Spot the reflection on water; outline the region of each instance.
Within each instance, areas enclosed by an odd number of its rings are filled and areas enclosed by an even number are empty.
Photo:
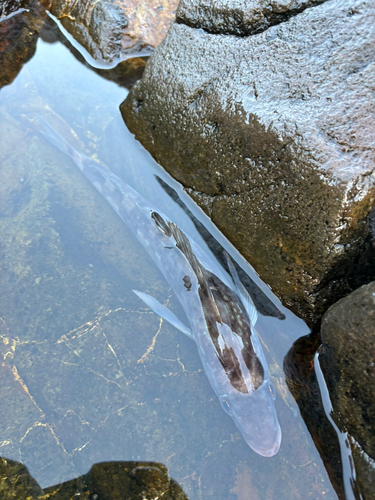
[[[75,59],[70,51],[51,34],[44,31],[43,40],[39,37],[35,55],[25,64],[13,83],[0,89],[0,277],[0,352],[1,358],[0,415],[0,456],[23,463],[42,488],[86,474],[94,463],[106,461],[155,461],[163,463],[191,499],[332,499],[337,498],[320,455],[300,414],[300,410],[285,384],[283,360],[295,340],[310,333],[307,326],[283,307],[247,264],[173,180],[144,151],[125,128],[118,109],[126,94],[126,89],[103,78]],[[34,123],[35,113],[46,111],[59,115],[76,134],[77,148],[104,163],[168,216],[210,253],[209,246],[199,231],[199,223],[232,255],[278,314],[261,315],[256,326],[263,342],[277,394],[276,405],[283,434],[283,444],[274,458],[262,458],[249,449],[230,418],[222,410],[202,369],[194,343],[160,319],[140,303],[131,289],[146,290],[184,319],[182,310],[153,262],[117,216],[67,157],[45,141],[38,133]],[[181,203],[166,193],[156,175],[176,192]],[[327,467],[328,472],[340,480],[339,474]]]

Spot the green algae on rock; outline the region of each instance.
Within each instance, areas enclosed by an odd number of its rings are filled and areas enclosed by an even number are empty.
[[[311,8],[256,35],[242,37],[209,33],[180,23],[173,26],[165,40],[152,56],[141,81],[134,86],[121,108],[124,120],[136,137],[163,167],[183,184],[219,228],[247,259],[278,296],[302,316],[317,320],[333,302],[375,275],[368,216],[375,199],[375,184],[373,175],[374,139],[372,84],[374,77],[374,5],[370,2],[332,0]],[[363,274],[361,255],[370,251],[370,265]],[[362,273],[362,283],[356,281]]]
[[[22,464],[15,461],[0,457],[0,476],[1,480],[0,485],[0,495],[2,500],[13,500],[17,499],[32,500],[36,500],[43,497],[43,491],[29,473],[26,467]]]
[[[47,487],[42,490],[24,465],[15,461],[0,457],[0,492],[2,500],[47,500],[51,498],[55,500],[70,500],[75,497],[85,500],[96,498],[103,500],[141,500],[145,498],[157,498],[162,497],[166,500],[189,500],[176,481],[169,477],[167,468],[162,464],[155,462],[102,462],[93,465],[87,474],[54,486]]]

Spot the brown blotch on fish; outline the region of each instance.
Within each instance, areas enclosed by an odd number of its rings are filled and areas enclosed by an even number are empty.
[[[192,285],[191,280],[189,276],[185,275],[183,279],[185,288],[188,290],[186,291],[191,291],[191,289]]]
[[[239,362],[231,346],[229,349],[226,345],[225,348],[221,352],[221,356],[217,356],[224,369],[232,386],[238,391],[244,394],[248,394],[248,389],[244,380],[241,370]]]

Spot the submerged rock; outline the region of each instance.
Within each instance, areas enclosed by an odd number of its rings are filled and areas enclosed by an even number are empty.
[[[164,0],[160,1],[150,0],[125,2],[121,0],[112,1],[80,0],[76,1],[68,0],[52,0],[50,11],[81,46],[85,48],[93,58],[100,62],[111,63],[129,57],[135,52],[156,47],[162,41],[175,17],[175,10],[177,6],[177,0]]]
[[[322,324],[322,336],[323,348],[320,358],[321,363],[329,391],[334,412],[332,416],[340,430],[348,432],[354,463],[357,470],[357,482],[363,498],[373,498],[375,479],[375,385],[375,281],[360,288],[331,307],[324,316]]]
[[[2,500],[9,500],[20,499],[35,500],[42,497],[43,491],[29,473],[25,465],[15,461],[0,457],[0,475],[1,479],[0,488],[0,495]]]
[[[361,446],[370,457],[375,460],[375,387],[374,383],[375,377],[375,281],[367,285],[363,286],[335,304],[329,309],[323,318],[322,327],[322,334],[323,350],[321,356],[321,362],[331,396],[334,413],[333,417],[340,428],[348,432]]]
[[[314,356],[320,344],[320,337],[315,334],[310,334],[295,341],[285,357],[283,366],[288,388],[298,404],[299,409],[323,462],[332,484],[339,500],[346,500],[341,455],[340,444],[335,430],[328,419],[324,409],[322,398],[314,366]]]
[[[52,498],[56,500],[68,500],[74,497],[90,500],[121,500],[125,498],[129,500],[140,500],[146,498],[156,498],[160,495],[167,500],[187,500],[187,496],[177,482],[168,476],[168,470],[163,464],[155,462],[127,462],[123,461],[98,463],[93,465],[88,473],[61,484],[41,489],[24,465],[15,461],[0,457],[0,476],[2,480],[0,486],[1,500],[8,500],[21,499],[32,500]]]
[[[186,187],[190,194],[286,304],[303,316],[316,320],[336,300],[375,276],[371,230],[368,215],[374,203],[375,186],[373,174],[374,132],[372,87],[375,75],[374,54],[374,6],[372,2],[332,0],[311,8],[316,2],[293,2],[284,8],[266,10],[265,2],[252,2],[249,8],[242,3],[239,15],[236,4],[225,7],[223,22],[216,17],[221,4],[202,1],[182,2],[178,12],[178,23],[174,24],[167,37],[151,58],[141,81],[135,85],[122,106],[122,113],[128,127],[161,165]],[[241,20],[249,9],[255,12],[243,29]],[[281,16],[272,18],[272,11],[291,18],[285,23]],[[265,30],[252,36],[244,36],[252,30]],[[257,8],[268,21],[258,20]],[[215,33],[240,33],[242,37]]]

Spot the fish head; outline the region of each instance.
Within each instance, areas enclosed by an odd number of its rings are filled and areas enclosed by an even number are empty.
[[[271,382],[265,379],[263,383],[256,391],[245,394],[237,391],[230,394],[220,396],[220,401],[223,408],[232,418],[248,445],[258,454],[265,457],[272,457],[279,451],[282,435],[274,404],[275,392]]]

